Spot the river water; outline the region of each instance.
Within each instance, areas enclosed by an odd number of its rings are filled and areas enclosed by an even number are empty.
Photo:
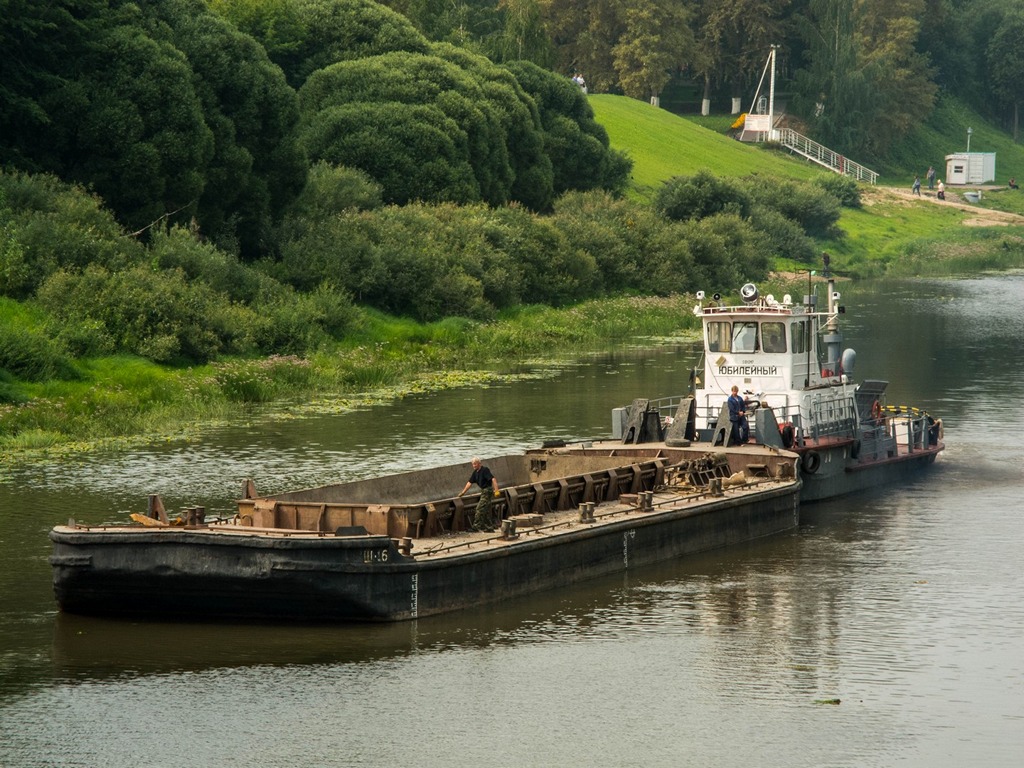
[[[846,343],[858,350],[858,376],[891,379],[889,403],[913,403],[944,419],[947,451],[917,483],[805,507],[798,531],[726,550],[484,608],[393,625],[318,627],[135,623],[58,615],[51,593],[47,530],[71,517],[84,522],[122,521],[156,491],[170,509],[195,504],[228,513],[247,476],[269,492],[518,451],[547,439],[599,437],[610,432],[610,409],[635,397],[681,393],[694,352],[683,346],[624,349],[526,368],[514,383],[406,398],[391,405],[301,420],[254,418],[204,436],[199,442],[0,469],[0,766],[481,766],[1018,766],[1024,763],[1024,481],[1021,469],[1024,410],[1013,394],[1023,389],[1024,275],[844,286]]]

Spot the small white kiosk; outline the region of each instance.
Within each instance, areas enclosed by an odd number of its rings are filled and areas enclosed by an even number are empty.
[[[995,163],[996,153],[977,153],[966,152],[952,154],[945,156],[946,168],[946,183],[955,185],[982,184],[995,180]]]

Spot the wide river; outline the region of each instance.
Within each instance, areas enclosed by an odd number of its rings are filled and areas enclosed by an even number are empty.
[[[0,766],[94,766],[104,768],[155,766],[783,766],[1024,766],[1024,415],[1024,362],[1024,275],[961,280],[890,282],[843,286],[845,344],[858,350],[856,377],[889,379],[889,403],[913,403],[944,419],[947,451],[915,484],[804,507],[799,530],[746,545],[502,604],[394,625],[317,627],[136,623],[60,615],[52,598],[47,530],[71,517],[84,522],[126,521],[129,511],[144,511],[146,493],[161,493],[169,509],[204,503],[212,512],[228,512],[247,477],[268,493],[520,450],[548,439],[606,436],[612,406],[683,391],[694,352],[683,345],[642,346],[516,369],[525,375],[507,384],[419,396],[354,412],[290,420],[260,417],[206,434],[198,441],[0,469]]]

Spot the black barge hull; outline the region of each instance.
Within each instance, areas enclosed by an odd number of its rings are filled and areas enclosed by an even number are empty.
[[[305,533],[123,528],[82,529],[60,526],[52,530],[55,595],[63,610],[78,614],[207,620],[296,620],[312,622],[384,621],[409,619],[484,604],[545,589],[564,588],[579,581],[657,563],[786,531],[799,524],[799,481],[767,483],[717,497],[701,493],[658,505],[652,510],[624,509],[600,515],[595,523],[571,522],[521,533],[513,540],[495,537],[469,541],[442,554],[405,555],[387,535],[347,536]]]

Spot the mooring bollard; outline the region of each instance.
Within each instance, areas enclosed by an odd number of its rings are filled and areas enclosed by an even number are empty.
[[[582,502],[579,506],[579,522],[586,523],[594,522],[594,510],[596,506],[594,502]]]

